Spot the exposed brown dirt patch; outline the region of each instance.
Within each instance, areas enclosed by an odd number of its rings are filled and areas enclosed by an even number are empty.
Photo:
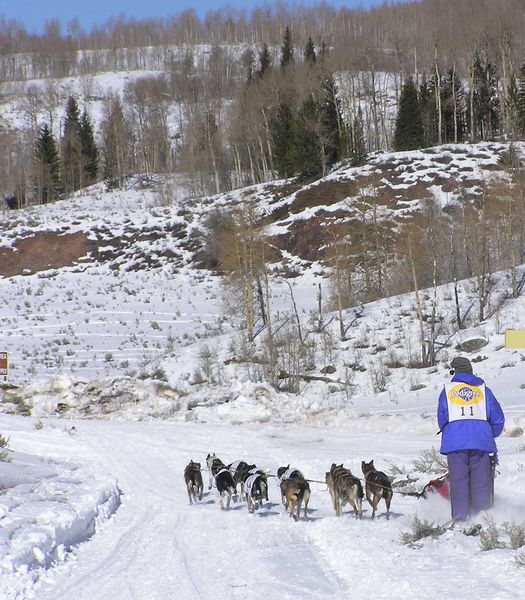
[[[323,205],[329,205],[334,204],[348,197],[354,196],[358,193],[359,189],[355,181],[351,180],[337,181],[329,180],[305,189],[297,193],[295,198],[290,208],[290,213],[297,213],[307,208]]]
[[[55,232],[39,232],[32,236],[17,241],[13,247],[0,247],[0,276],[9,277],[23,274],[24,272],[33,273],[50,269],[74,265],[81,257],[86,256],[97,244],[88,239],[86,234],[81,232],[66,234],[59,234]]]

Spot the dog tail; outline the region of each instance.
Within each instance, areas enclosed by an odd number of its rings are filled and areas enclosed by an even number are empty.
[[[364,493],[362,483],[360,479],[356,478],[356,482],[358,491],[358,497],[362,500],[364,497]]]
[[[305,520],[307,517],[307,510],[308,504],[310,497],[310,488],[308,482],[303,480],[299,485],[299,489],[297,495],[297,517],[299,520],[300,516],[301,508],[304,503],[304,512]]]

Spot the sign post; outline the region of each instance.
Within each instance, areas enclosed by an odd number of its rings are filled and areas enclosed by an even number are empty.
[[[0,352],[0,376],[4,376],[4,381],[7,381],[8,369],[8,353],[6,352]]]
[[[505,332],[505,347],[508,349],[521,349],[525,348],[525,329],[514,329],[516,330],[507,329]]]

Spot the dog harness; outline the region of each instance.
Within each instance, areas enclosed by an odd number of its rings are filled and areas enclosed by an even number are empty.
[[[244,488],[245,492],[246,493],[250,496],[252,496],[252,490],[255,483],[260,476],[260,474],[251,474],[246,480],[244,484]]]
[[[445,384],[445,389],[448,411],[449,421],[474,420],[478,420],[487,421],[486,406],[485,385],[476,386],[461,382],[452,382]]]
[[[288,468],[280,477],[281,481],[292,478],[293,476],[298,477],[298,476],[302,477],[301,473],[296,469],[294,468]]]
[[[238,467],[241,462],[242,461],[238,460],[230,464],[229,467],[228,467],[231,474],[234,475],[237,470]]]

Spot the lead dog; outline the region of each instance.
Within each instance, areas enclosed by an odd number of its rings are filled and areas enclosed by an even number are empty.
[[[207,463],[210,474],[210,488],[211,486],[211,481],[214,480],[220,499],[220,503],[221,509],[224,509],[223,497],[227,495],[226,509],[229,509],[232,496],[235,496],[236,490],[232,475],[224,463],[214,454],[208,454],[207,459]]]
[[[187,489],[190,504],[196,504],[197,500],[202,500],[203,492],[203,483],[200,464],[191,460],[185,468],[184,473],[184,477]]]
[[[290,468],[290,465],[278,468],[277,473],[280,480],[280,486],[282,501],[287,510],[292,518],[296,521],[300,518],[301,507],[304,505],[304,518],[307,519],[307,509],[309,500],[311,495],[309,484],[299,470]]]
[[[335,512],[337,516],[341,515],[342,506],[348,502],[352,507],[356,518],[362,518],[362,501],[364,496],[361,481],[352,474],[350,470],[343,467],[343,464],[339,465],[332,463],[330,471],[326,473],[325,480],[331,496]]]
[[[384,498],[386,505],[386,518],[389,519],[390,515],[390,506],[393,493],[390,479],[383,472],[376,470],[372,460],[368,463],[362,460],[362,471],[365,478],[365,487],[366,497],[372,508],[372,518],[374,518],[379,501]]]

